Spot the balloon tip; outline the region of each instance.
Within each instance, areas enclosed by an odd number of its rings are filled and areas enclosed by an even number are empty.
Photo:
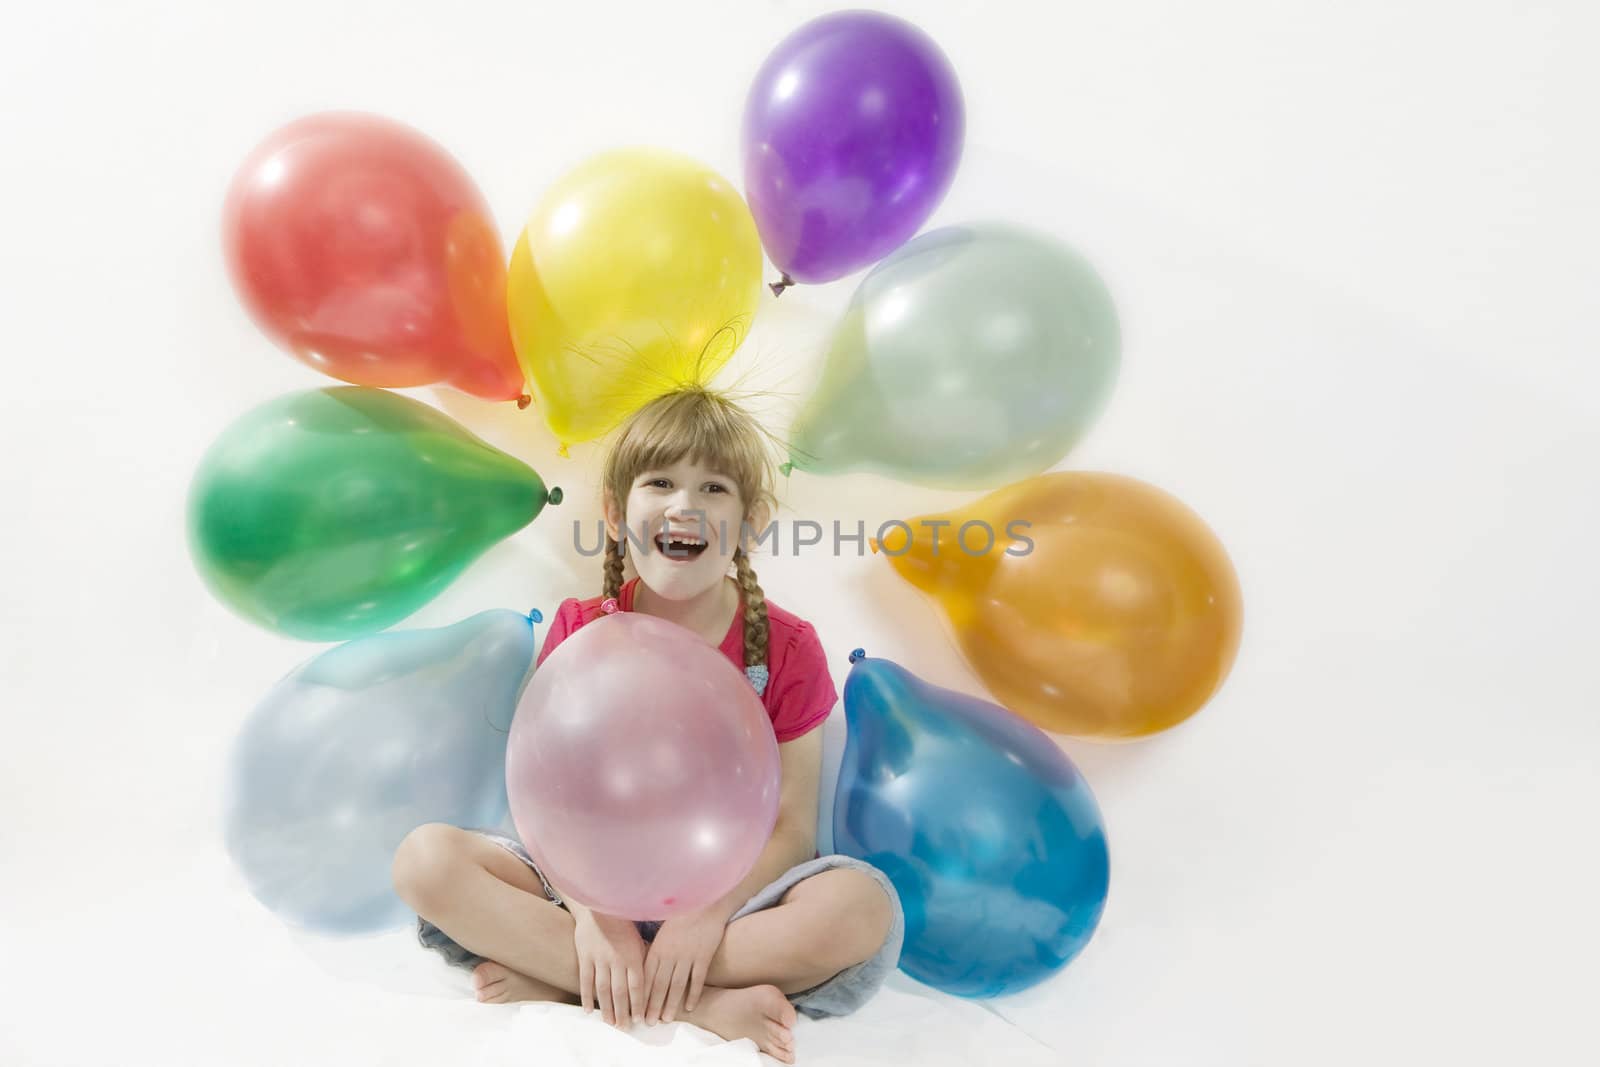
[[[532,402],[532,398],[529,394],[523,393],[516,398],[516,404],[519,410],[526,410]]]
[[[787,461],[780,465],[780,474],[787,479],[794,469],[794,464]]]
[[[865,650],[861,648],[856,648],[850,653],[849,662],[852,664],[856,663],[858,660],[866,658]]]
[[[869,546],[873,554],[878,554],[880,550],[880,546],[878,540],[875,538],[869,538],[868,541]]]
[[[543,617],[541,612],[536,608],[530,611],[527,616],[530,621],[535,624],[543,623]]]
[[[563,490],[559,487],[551,487],[548,493],[548,503],[551,505],[560,505],[564,498]]]
[[[775,297],[780,297],[787,288],[792,287],[795,283],[791,277],[784,271],[779,282],[769,283],[769,287],[773,293]]]
[[[569,448],[567,442],[561,442],[558,447],[557,452],[558,456],[564,459],[566,458],[570,458]]]

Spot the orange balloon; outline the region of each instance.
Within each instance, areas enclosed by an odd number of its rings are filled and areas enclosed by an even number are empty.
[[[878,546],[904,578],[939,601],[949,618],[962,651],[1000,703],[1048,731],[1094,740],[1125,740],[1157,733],[1189,718],[1211,698],[1228,674],[1240,643],[1242,607],[1238,578],[1221,543],[1199,517],[1170,494],[1132,478],[1090,471],[1044,474],[1010,485],[958,511],[928,516],[891,527]]]

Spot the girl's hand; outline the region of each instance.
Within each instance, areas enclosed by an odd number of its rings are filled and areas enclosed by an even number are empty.
[[[642,1016],[645,1003],[643,980],[644,943],[632,921],[592,912],[580,913],[576,921],[574,940],[579,966],[579,993],[583,1009],[587,1014],[597,1004],[606,1023],[624,1029]]]
[[[692,1011],[697,1007],[710,965],[726,929],[726,916],[710,910],[666,920],[660,927],[645,959],[647,1015],[645,1020],[652,1025],[661,1020],[672,1022],[681,1008]]]

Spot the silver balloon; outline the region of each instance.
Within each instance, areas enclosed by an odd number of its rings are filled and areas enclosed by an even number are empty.
[[[534,653],[533,617],[492,609],[445,628],[384,633],[347,642],[305,663],[276,685],[248,719],[235,745],[227,787],[224,827],[226,846],[254,895],[270,910],[296,925],[329,932],[364,932],[404,923],[410,913],[392,890],[390,874],[394,853],[407,832],[429,821],[493,827],[507,816],[504,766],[509,726]]]
[[[1046,236],[998,223],[941,228],[916,238],[881,262],[861,283],[833,340],[821,384],[791,432],[790,465],[795,469],[832,474],[861,468],[929,487],[967,489],[990,488],[1047,470],[1065,455],[1099,414],[1115,381],[1120,359],[1120,330],[1113,302],[1094,269],[1074,251]]]

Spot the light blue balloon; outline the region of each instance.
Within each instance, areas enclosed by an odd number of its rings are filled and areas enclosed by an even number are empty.
[[[1120,366],[1121,334],[1115,306],[1105,283],[1082,255],[1048,235],[1005,224],[985,223],[942,228],[920,235],[887,257],[862,279],[832,339],[820,384],[791,428],[789,468],[824,475],[865,469],[910,483],[938,488],[986,490],[1041,473],[1059,462],[1087,432],[1107,403]]]
[[[1108,852],[1097,802],[1079,772],[1044,732],[995,704],[927,684],[891,661],[864,658],[858,649],[843,694],[849,731],[833,814],[835,851],[866,860],[887,873],[899,892],[907,921],[900,968],[916,979],[959,997],[987,997],[1024,990],[1060,970],[1088,944],[1103,910],[1109,879]]]
[[[539,615],[491,609],[444,628],[384,633],[349,641],[305,663],[277,684],[247,720],[234,746],[225,801],[224,832],[227,849],[257,900],[285,920],[309,929],[342,933],[368,932],[402,924],[411,915],[390,886],[393,855],[407,832],[434,820],[464,826],[494,826],[506,816],[505,753],[509,727],[534,655],[533,625]]]

